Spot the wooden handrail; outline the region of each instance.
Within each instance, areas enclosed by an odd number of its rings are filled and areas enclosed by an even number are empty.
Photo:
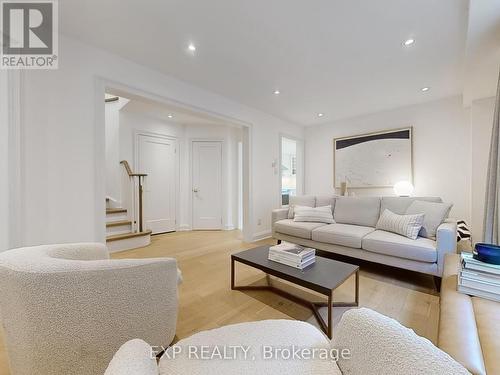
[[[114,96],[116,97],[105,98],[105,103],[114,102],[119,100],[119,97]]]
[[[128,175],[131,177],[143,177],[147,176],[147,174],[139,173],[133,173],[127,160],[123,160],[119,163],[123,164],[126,170]]]
[[[125,168],[129,177],[133,178],[134,177],[138,177],[138,182],[139,190],[138,194],[139,212],[139,231],[142,232],[143,230],[143,178],[147,176],[147,174],[139,173],[133,173],[127,160],[123,160],[119,162],[121,163]]]

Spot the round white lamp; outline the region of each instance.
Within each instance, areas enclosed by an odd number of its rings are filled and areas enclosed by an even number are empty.
[[[414,190],[414,186],[408,181],[398,181],[394,186],[394,191],[396,195],[403,197],[408,197],[412,195]]]

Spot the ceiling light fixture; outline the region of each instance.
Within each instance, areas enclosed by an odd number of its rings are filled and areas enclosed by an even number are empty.
[[[406,40],[405,40],[403,44],[406,46],[410,46],[415,43],[415,40],[411,38]]]
[[[279,95],[280,93],[280,91],[279,90],[275,90],[274,93],[275,95]]]
[[[423,92],[426,92],[430,90],[430,88],[428,87],[425,87],[421,88],[422,93]]]
[[[192,43],[191,42],[188,46],[188,50],[192,52],[195,52],[196,50],[196,46]]]
[[[167,117],[169,118],[173,118],[173,115],[172,114],[168,114]]]
[[[318,113],[317,115],[318,117],[322,117],[325,115],[322,113]]]

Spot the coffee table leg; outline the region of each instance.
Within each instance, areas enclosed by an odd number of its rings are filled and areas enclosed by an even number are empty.
[[[355,305],[358,306],[359,306],[359,268],[356,272],[355,277]]]
[[[235,286],[235,273],[235,262],[233,257],[231,257],[231,290],[234,290]]]
[[[332,294],[331,291],[328,297],[328,325],[327,334],[330,339],[332,338],[332,325],[333,327],[332,318],[332,309],[333,307]]]

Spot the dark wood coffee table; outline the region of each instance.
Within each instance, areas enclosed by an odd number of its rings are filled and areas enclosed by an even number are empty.
[[[314,264],[303,270],[300,270],[268,259],[269,246],[264,246],[236,253],[231,255],[231,290],[270,290],[284,297],[311,309],[322,329],[331,339],[332,335],[332,307],[358,306],[359,302],[359,267],[354,265],[318,256]],[[268,274],[290,282],[297,285],[310,289],[327,296],[329,302],[311,302],[269,285],[261,286],[235,286],[235,261],[260,270]],[[335,289],[346,281],[351,275],[355,275],[355,302],[333,302],[332,298],[332,294]],[[324,321],[319,312],[319,307],[328,307],[328,322]]]

